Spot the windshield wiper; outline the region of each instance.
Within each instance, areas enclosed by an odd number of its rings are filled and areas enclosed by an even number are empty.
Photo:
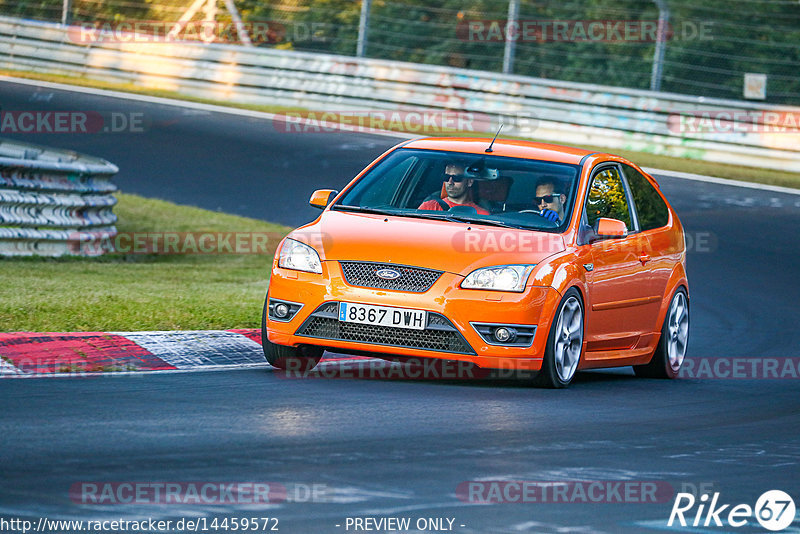
[[[402,217],[418,218],[440,220],[446,220],[456,222],[451,216],[447,215],[447,212],[440,212],[443,214],[421,213],[414,211],[396,211],[382,210],[377,208],[343,205],[335,205],[330,209],[335,210],[348,211],[386,215]]]
[[[409,212],[399,213],[396,215],[406,217],[427,219],[440,220],[444,220],[449,221],[458,222],[451,218],[451,216],[446,215],[446,212],[442,212],[445,214],[440,215],[432,213],[421,213],[411,211],[413,212]]]
[[[475,218],[452,214],[448,212],[432,213],[422,213],[414,211],[392,211],[375,208],[345,205],[335,205],[331,209],[336,210],[375,214],[396,216],[401,217],[417,218],[477,224],[482,224],[491,226],[495,226],[518,229],[524,229],[524,226],[513,225],[499,220]]]
[[[375,214],[386,215],[397,215],[397,213],[390,211],[373,208],[357,206],[343,205],[335,205],[331,207],[331,210],[351,211],[356,212]]]
[[[405,212],[403,213],[398,213],[397,216],[403,216],[439,220],[443,220],[451,222],[460,222],[470,224],[482,224],[490,226],[494,226],[518,229],[527,229],[523,226],[513,225],[500,220],[475,218],[458,215],[447,212],[440,212],[442,215],[431,213]]]
[[[447,218],[450,220],[461,222],[476,224],[482,224],[491,226],[495,226],[518,229],[523,229],[526,227],[515,225],[510,224],[503,221],[492,219],[486,219],[469,217],[458,215],[451,215]]]

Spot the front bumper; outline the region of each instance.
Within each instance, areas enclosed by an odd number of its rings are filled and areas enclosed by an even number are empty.
[[[272,343],[290,346],[315,345],[338,351],[369,352],[398,357],[433,358],[471,362],[480,367],[502,369],[539,370],[553,313],[561,297],[555,289],[544,287],[529,287],[522,293],[461,289],[462,276],[445,272],[424,294],[349,286],[346,282],[338,261],[323,261],[322,275],[273,267],[268,298],[304,304],[287,322],[267,318],[267,336]],[[425,310],[429,312],[425,330],[398,329],[337,322],[338,302],[346,302]],[[473,325],[486,323],[536,326],[532,342],[505,345],[487,342]]]

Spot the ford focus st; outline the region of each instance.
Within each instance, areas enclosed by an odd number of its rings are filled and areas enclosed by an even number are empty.
[[[652,177],[621,157],[559,146],[508,140],[430,138],[401,143],[375,160],[341,191],[316,190],[309,203],[323,210],[318,219],[290,233],[279,245],[274,261],[261,327],[266,360],[278,368],[312,369],[325,349],[390,359],[427,358],[469,362],[483,368],[535,371],[534,384],[549,387],[567,387],[578,369],[633,366],[638,376],[672,378],[677,376],[686,353],[689,321],[689,295],[685,265],[686,249],[682,225]]]

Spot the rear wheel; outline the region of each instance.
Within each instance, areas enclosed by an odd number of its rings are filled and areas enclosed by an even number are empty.
[[[534,385],[539,387],[558,388],[563,388],[569,385],[575,374],[582,354],[584,333],[584,319],[583,304],[578,291],[574,288],[570,288],[565,294],[557,309],[547,342],[541,369],[534,379]]]
[[[634,367],[635,374],[640,377],[655,378],[673,378],[677,377],[685,357],[688,341],[689,319],[689,305],[685,288],[679,287],[673,297],[662,327],[660,339],[651,361],[647,364]]]
[[[318,347],[308,346],[293,347],[274,344],[268,340],[266,322],[268,311],[268,297],[266,298],[262,314],[262,327],[261,331],[262,347],[264,352],[265,358],[269,364],[280,369],[292,371],[306,372],[314,368],[321,359],[324,349]]]

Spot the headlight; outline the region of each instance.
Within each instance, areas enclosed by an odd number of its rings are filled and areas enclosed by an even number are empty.
[[[478,269],[470,273],[461,284],[461,287],[467,289],[479,289],[520,292],[524,291],[525,286],[529,275],[535,265],[505,265]]]
[[[278,265],[283,268],[322,274],[320,257],[316,251],[311,247],[303,243],[287,238],[284,242],[281,248]]]

